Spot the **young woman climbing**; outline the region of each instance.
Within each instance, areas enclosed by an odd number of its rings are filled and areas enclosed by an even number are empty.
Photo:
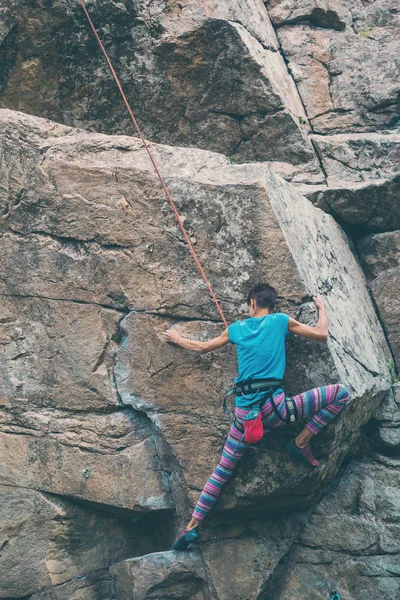
[[[285,341],[289,331],[300,336],[324,343],[329,338],[325,306],[321,295],[316,295],[313,299],[319,311],[318,323],[315,328],[301,323],[283,313],[275,313],[276,290],[268,284],[259,284],[250,290],[247,300],[250,318],[234,322],[218,337],[206,342],[195,341],[182,337],[177,331],[169,330],[162,334],[165,340],[191,351],[206,353],[220,348],[229,343],[236,344],[239,374],[235,380],[235,417],[230,429],[219,463],[205,485],[195,508],[190,522],[173,544],[174,550],[186,550],[191,543],[198,541],[199,526],[217,500],[224,484],[230,479],[236,466],[243,455],[249,443],[256,441],[263,432],[263,428],[273,428],[282,426],[289,422],[306,420],[305,428],[287,446],[287,450],[294,459],[313,469],[319,465],[311,453],[310,440],[340,412],[349,400],[349,392],[345,386],[338,384],[316,388],[290,398],[286,397],[281,385],[286,365]]]

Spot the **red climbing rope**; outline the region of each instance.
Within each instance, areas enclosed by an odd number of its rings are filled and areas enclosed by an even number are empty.
[[[166,184],[156,163],[151,153],[147,143],[142,133],[125,95],[116,73],[105,49],[87,10],[83,0],[79,0],[98,43],[109,67],[133,123],[137,131],[146,151],[160,181],[171,206],[190,251],[194,259],[198,269],[209,291],[218,311],[226,328],[228,325],[223,312],[210,283],[203,269],[189,238],[175,204],[170,194]]]

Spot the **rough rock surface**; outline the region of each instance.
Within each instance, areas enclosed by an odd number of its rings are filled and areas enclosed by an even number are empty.
[[[399,478],[400,460],[377,455],[349,465],[336,487],[332,488],[319,505],[291,551],[290,555],[268,597],[272,600],[288,600],[304,598],[305,589],[308,598],[317,600],[327,598],[336,588],[345,600],[396,600],[399,596],[400,551],[399,538],[400,525]]]
[[[398,99],[399,91],[398,68],[396,60],[400,47],[398,6],[389,0],[378,0],[366,3],[361,0],[352,0],[348,2],[307,0],[301,3],[294,0],[271,0],[266,3],[272,19],[279,26],[278,35],[282,48],[315,132],[326,133],[352,130],[367,131],[392,127],[398,122]]]
[[[231,539],[214,539],[201,544],[200,548],[189,553],[173,552],[154,553],[137,559],[127,560],[113,566],[110,570],[115,582],[115,596],[127,600],[148,600],[155,597],[160,599],[179,598],[187,598],[191,600],[204,600],[210,598],[217,598],[223,600],[246,598],[262,598],[276,568],[291,546],[301,527],[302,519],[282,518],[277,522],[252,519],[247,527],[244,538],[241,530],[242,539],[237,538],[239,532]],[[241,550],[237,552],[240,544]]]
[[[177,516],[185,518],[221,450],[229,421],[221,418],[220,398],[235,373],[232,349],[212,356],[194,356],[161,342],[160,332],[171,325],[188,335],[203,338],[221,331],[216,312],[197,273],[138,139],[92,134],[6,110],[1,112],[1,280],[2,310],[0,321],[2,431],[1,482],[8,486],[67,496],[119,515],[134,514],[139,523],[160,524],[171,531]],[[361,271],[338,224],[263,165],[231,165],[227,159],[211,152],[152,145],[152,150],[165,175],[186,226],[230,321],[244,312],[243,296],[251,280],[266,276],[279,290],[280,308],[309,323],[316,317],[308,299],[318,290],[326,297],[332,334],[326,346],[293,340],[289,341],[287,389],[292,392],[341,379],[351,388],[352,402],[315,448],[324,465],[316,474],[297,467],[280,452],[290,432],[266,439],[263,447],[251,449],[225,493],[209,525],[217,528],[225,521],[225,532],[202,549],[202,561],[206,565],[207,585],[196,580],[193,597],[212,587],[221,600],[232,594],[232,578],[220,576],[237,543],[229,540],[243,534],[243,554],[250,567],[238,572],[241,594],[263,594],[276,566],[289,549],[296,528],[291,526],[284,546],[278,546],[283,524],[274,538],[266,525],[260,534],[249,528],[248,515],[286,507],[308,508],[311,498],[318,497],[358,438],[361,425],[370,419],[389,386],[384,337],[370,300]],[[70,574],[55,587],[54,599],[66,594],[87,599],[108,589],[108,579],[103,577],[104,561],[90,567],[94,584],[74,589]],[[46,598],[42,582],[31,593]],[[161,538],[150,550],[163,550]]]
[[[327,0],[284,0],[244,0],[169,2],[164,0],[121,3],[98,0],[88,6],[145,135],[154,142],[200,147],[229,155],[235,162],[268,161],[279,174],[289,180],[318,187],[301,192],[342,221],[374,231],[398,228],[399,160],[394,160],[390,175],[380,165],[396,144],[395,129],[398,123],[398,9],[394,0],[378,0],[374,2]],[[78,3],[61,0],[43,2],[0,0],[0,83],[0,105],[94,131],[131,134],[135,132]]]
[[[395,230],[400,227],[400,177],[399,173],[400,155],[400,136],[396,134],[368,133],[364,134],[352,133],[312,137],[313,141],[321,159],[327,178],[327,185],[313,186],[299,185],[299,191],[304,194],[317,206],[323,210],[334,215],[341,222],[356,226],[363,231],[381,232]]]
[[[389,394],[380,407],[375,416],[376,423],[372,425],[377,425],[376,432],[377,447],[383,451],[392,453],[398,451],[400,448],[400,383],[395,383],[393,386],[393,393]]]
[[[215,356],[192,356],[161,343],[160,332],[168,325],[201,339],[220,331],[222,327],[137,139],[86,134],[68,126],[104,133],[135,133],[77,2],[66,0],[0,0],[0,106],[54,119],[57,123],[6,111],[0,114],[0,482],[1,486],[0,597],[28,600],[111,600],[169,598],[199,600],[304,600],[304,588],[312,600],[323,600],[335,587],[347,599],[391,600],[399,596],[398,499],[396,484],[399,450],[399,384],[378,404],[396,374],[393,358],[399,355],[399,223],[398,8],[394,0],[283,0],[93,1],[87,3],[146,136],[153,141],[222,152],[235,163],[264,162],[237,166],[219,154],[152,145],[191,237],[208,271],[229,321],[244,313],[243,295],[252,281],[267,278],[280,289],[279,308],[308,323],[316,319],[309,295],[320,290],[327,299],[332,337],[325,346],[289,339],[287,389],[291,392],[340,379],[351,387],[352,402],[337,422],[318,438],[313,448],[323,467],[311,474],[293,464],[281,451],[295,431],[280,431],[249,451],[203,530],[199,549],[184,557],[165,551],[220,453],[228,424],[220,415],[220,398],[235,372],[234,353],[229,349]],[[391,350],[387,349],[350,246],[359,258]],[[341,469],[319,505],[324,488],[350,449],[366,456]],[[269,171],[268,165],[283,177],[296,183],[300,192],[330,216],[322,213]],[[342,224],[353,239],[347,239],[330,215]],[[371,446],[381,455],[367,455]]]
[[[303,106],[292,78],[286,68],[275,33],[263,4],[260,0],[238,1],[178,3],[140,1],[124,3],[99,0],[90,9],[112,59],[118,62],[118,73],[146,136],[154,141],[179,145],[194,145],[231,155],[236,161],[267,160],[296,164],[309,164],[308,169],[317,173],[320,167],[307,134],[309,127],[298,120],[305,115]],[[1,106],[21,110],[75,126],[113,133],[135,133],[102,57],[97,50],[82,10],[76,2],[52,1],[50,12],[47,2],[39,2],[0,0],[7,11],[8,36],[0,42],[3,52],[11,54],[13,58],[0,80]]]
[[[305,592],[310,600],[324,600],[337,590],[344,599],[357,600],[362,596],[368,600],[397,600],[399,593],[400,554],[399,537],[399,459],[374,454],[371,458],[355,461],[341,472],[320,503],[307,514],[296,516],[297,522],[277,518],[274,522],[252,522],[245,540],[203,542],[198,551],[185,554],[169,552],[156,554],[121,562],[110,569],[115,581],[116,597],[126,600],[145,600],[174,597],[195,599],[214,598],[221,600],[248,598],[260,600],[304,600]],[[244,544],[246,550],[237,561],[239,544]],[[229,568],[226,572],[225,553],[229,556]],[[279,562],[280,568],[272,570]]]
[[[357,247],[362,265],[370,282],[369,287],[386,334],[395,364],[391,361],[392,376],[395,377],[396,366],[398,371],[400,366],[399,362],[400,352],[400,332],[399,328],[400,314],[400,242],[399,231],[395,231],[361,237],[357,243]]]
[[[400,362],[400,266],[386,271],[385,271],[374,280],[370,285],[370,289],[377,307],[380,317],[382,321],[393,356],[394,360],[399,368]]]
[[[381,272],[395,267],[400,266],[400,230],[395,231],[365,236],[359,239],[357,243],[357,248],[364,271],[369,281],[374,280]]]
[[[135,524],[132,519],[113,516],[86,506],[82,506],[65,499],[38,491],[6,485],[0,485],[0,521],[1,525],[0,542],[1,553],[0,570],[0,598],[14,598],[25,597],[47,588],[55,588],[54,594],[58,597],[58,590],[72,587],[74,579],[87,578],[84,588],[94,584],[95,579],[102,580],[104,587],[109,587],[107,570],[110,564],[131,556],[145,553],[154,548],[154,532],[149,525]],[[46,592],[43,596],[39,594],[32,597],[46,598]]]

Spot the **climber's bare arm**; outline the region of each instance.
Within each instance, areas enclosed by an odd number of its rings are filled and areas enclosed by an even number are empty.
[[[300,336],[311,339],[316,341],[323,342],[328,339],[328,327],[325,306],[321,295],[317,294],[313,299],[319,311],[319,317],[317,325],[314,327],[309,326],[301,323],[292,318],[289,318],[289,331]]]
[[[226,329],[221,335],[206,342],[203,342],[189,339],[182,336],[176,331],[170,330],[165,331],[162,335],[165,340],[171,343],[176,344],[188,350],[204,354],[220,348],[229,343],[228,330]]]

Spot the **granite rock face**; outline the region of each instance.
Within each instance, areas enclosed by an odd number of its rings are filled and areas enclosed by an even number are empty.
[[[271,17],[278,27],[278,37],[311,122],[314,133],[336,133],[352,130],[365,131],[390,128],[398,122],[398,106],[399,84],[396,57],[399,52],[399,13],[395,3],[385,0],[365,3],[360,0],[351,0],[351,2],[306,0],[300,3],[293,0],[271,0],[266,3]]]
[[[152,171],[135,132],[78,3],[67,0],[0,0],[0,108],[22,110],[32,116],[0,109],[0,496],[0,597],[28,600],[189,600],[304,600],[304,589],[312,600],[323,600],[336,588],[345,599],[391,600],[399,596],[398,502],[399,404],[395,359],[399,357],[399,233],[398,8],[394,1],[287,0],[89,1],[88,7],[156,159],[160,165],[192,241],[210,277],[229,322],[247,313],[243,300],[251,283],[267,279],[279,289],[279,309],[309,324],[316,320],[311,294],[320,291],[326,300],[331,334],[327,345],[289,338],[286,389],[291,393],[339,380],[349,386],[353,398],[343,414],[312,444],[322,467],[313,474],[294,464],[282,450],[297,429],[274,432],[246,454],[202,531],[200,547],[185,556],[167,551],[221,452],[229,421],[221,414],[220,400],[235,374],[235,355],[231,347],[215,355],[195,356],[163,343],[160,335],[168,326],[201,340],[220,333],[222,325]],[[298,187],[288,186],[274,172]],[[345,227],[349,240],[334,219]]]
[[[399,371],[400,344],[399,324],[400,316],[400,282],[399,278],[400,268],[400,253],[399,240],[400,230],[362,237],[357,241],[357,247],[363,267],[370,282],[369,287],[385,331],[392,354],[391,367],[393,378]]]
[[[128,600],[148,600],[155,597],[162,599],[177,598],[187,598],[191,600],[203,600],[211,598],[222,600],[245,598],[263,598],[278,564],[291,547],[301,528],[302,519],[282,518],[277,522],[252,519],[247,526],[245,539],[238,540],[238,532],[230,531],[231,539],[216,539],[205,541],[200,548],[190,552],[172,552],[155,553],[136,559],[123,561],[113,566],[110,571],[114,579],[114,588],[116,597]]]
[[[338,590],[342,597],[351,600],[358,600],[361,596],[367,600],[396,600],[400,592],[399,576],[400,565],[399,526],[400,510],[398,490],[399,480],[399,460],[377,455],[359,462],[355,462],[346,469],[336,488],[331,490],[319,505],[291,551],[290,555],[268,597],[274,600],[288,600],[294,598],[303,598],[306,589],[309,598],[317,600],[328,597],[334,590]]]
[[[396,231],[370,235],[360,238],[357,243],[357,247],[363,268],[368,280],[371,281],[377,277],[383,271],[400,266],[400,230]]]
[[[295,164],[309,164],[308,169],[318,174],[319,165],[307,134],[309,125],[300,123],[299,117],[304,117],[304,110],[294,82],[286,68],[275,33],[263,4],[259,0],[214,2],[176,3],[143,1],[123,3],[100,0],[88,7],[113,60],[118,62],[118,73],[146,136],[156,142],[205,148],[229,155],[236,161],[266,160]],[[1,0],[6,16],[3,27],[9,32],[0,42],[3,53],[10,53],[13,58],[0,80],[1,106],[21,110],[71,125],[109,133],[136,134],[96,46],[79,3],[54,0],[49,8],[47,3],[25,1]]]
[[[312,141],[321,161],[326,178],[325,184],[300,190],[319,207],[332,214],[342,222],[368,231],[381,232],[399,229],[400,199],[398,159],[399,85],[397,58],[400,46],[399,12],[396,3],[388,0],[342,2],[334,0],[296,2],[292,0],[267,0],[266,5],[270,18],[275,26],[283,55],[304,104],[312,132]]]
[[[400,154],[400,135],[391,133],[352,133],[322,136],[318,135],[311,136],[320,157],[327,177],[327,185],[301,185],[298,190],[307,196],[316,206],[333,215],[340,221],[363,231],[383,232],[395,230],[400,227],[400,178],[399,174]]]
[[[371,292],[377,307],[387,335],[388,342],[392,351],[394,360],[398,368],[400,361],[400,266],[386,271],[385,271],[374,280],[370,285]]]
[[[7,489],[61,496],[114,515],[116,529],[127,515],[134,517],[139,529],[156,528],[151,553],[165,550],[165,538],[189,512],[220,453],[229,423],[222,416],[220,402],[236,371],[233,349],[207,356],[190,355],[161,341],[160,333],[171,326],[200,340],[220,333],[221,324],[161,192],[140,141],[135,138],[87,133],[7,110],[0,111],[1,133],[1,318],[1,482]],[[206,598],[212,588],[219,599],[230,597],[234,590],[231,577],[220,577],[242,535],[237,582],[241,596],[265,594],[278,564],[294,542],[297,527],[279,519],[273,537],[270,524],[251,527],[248,520],[255,511],[264,522],[271,510],[308,509],[311,499],[319,497],[349,451],[358,440],[361,425],[369,421],[390,385],[384,337],[369,297],[362,273],[348,246],[348,240],[332,217],[323,213],[262,164],[232,165],[225,157],[205,151],[154,145],[150,146],[162,170],[200,258],[208,272],[229,321],[245,314],[244,295],[252,281],[266,277],[279,291],[280,309],[312,324],[316,314],[309,296],[320,290],[328,305],[331,335],[327,345],[289,340],[287,390],[293,393],[318,385],[342,380],[351,388],[352,402],[315,447],[324,465],[314,474],[294,465],[281,451],[291,431],[267,438],[260,448],[252,448],[239,467],[236,479],[228,485],[210,522],[211,531],[201,552],[205,572],[191,569],[183,576],[172,559],[164,575],[160,572],[160,590],[171,580],[175,595],[184,588],[167,574],[178,569],[177,580],[187,581],[193,598]],[[86,587],[75,585],[73,569],[53,583],[54,597],[89,598],[106,594],[111,581],[104,574],[105,560],[96,560],[85,568],[91,577]],[[44,568],[39,553],[32,561],[38,575],[36,587],[19,593],[45,599],[52,566]],[[138,533],[137,549],[130,556],[147,553]],[[143,599],[152,594],[147,579],[142,579]],[[121,532],[121,545],[130,549],[130,537]],[[138,577],[134,561],[127,582]]]
[[[400,383],[393,384],[393,393],[389,394],[380,407],[375,416],[376,436],[375,436],[377,448],[384,452],[395,453],[400,449]]]
[[[0,541],[1,553],[0,576],[0,594],[2,598],[16,598],[23,597],[44,598],[51,597],[48,592],[41,595],[40,591],[49,588],[54,588],[54,597],[59,597],[73,585],[72,581],[88,577],[84,587],[76,584],[76,589],[95,586],[95,580],[99,585],[99,589],[109,587],[108,567],[114,562],[135,555],[146,553],[154,547],[153,533],[150,527],[146,528],[132,522],[132,519],[113,516],[86,506],[75,504],[69,500],[34,490],[6,485],[0,485],[0,516],[1,528]]]
[[[330,597],[336,589],[345,599],[358,600],[361,595],[369,600],[396,600],[400,591],[398,577],[400,566],[399,543],[399,500],[398,495],[399,459],[373,454],[369,459],[358,460],[346,467],[318,505],[310,512],[290,521],[279,518],[273,522],[252,521],[246,540],[202,542],[199,550],[183,554],[171,552],[154,554],[122,562],[112,567],[116,597],[125,600],[143,600],[174,597],[195,599],[214,598],[221,600],[248,598],[259,600],[303,600],[305,591],[311,600],[319,600]],[[239,544],[244,544],[246,551],[238,556]],[[224,556],[228,553],[229,570]],[[266,531],[269,537],[262,538]],[[280,568],[275,569],[279,561]]]
[[[98,0],[87,5],[118,73],[135,114],[146,136],[154,142],[198,147],[221,152],[236,162],[267,161],[285,179],[314,186],[305,193],[314,203],[341,220],[377,232],[399,227],[390,218],[398,220],[399,174],[397,158],[389,175],[380,165],[399,148],[395,136],[398,119],[398,11],[394,0],[377,0],[373,3],[329,1],[255,0],[194,1],[190,2],[143,1],[123,3]],[[70,125],[103,133],[136,134],[78,3],[67,0],[40,2],[0,0],[0,88],[0,106],[20,110]]]

